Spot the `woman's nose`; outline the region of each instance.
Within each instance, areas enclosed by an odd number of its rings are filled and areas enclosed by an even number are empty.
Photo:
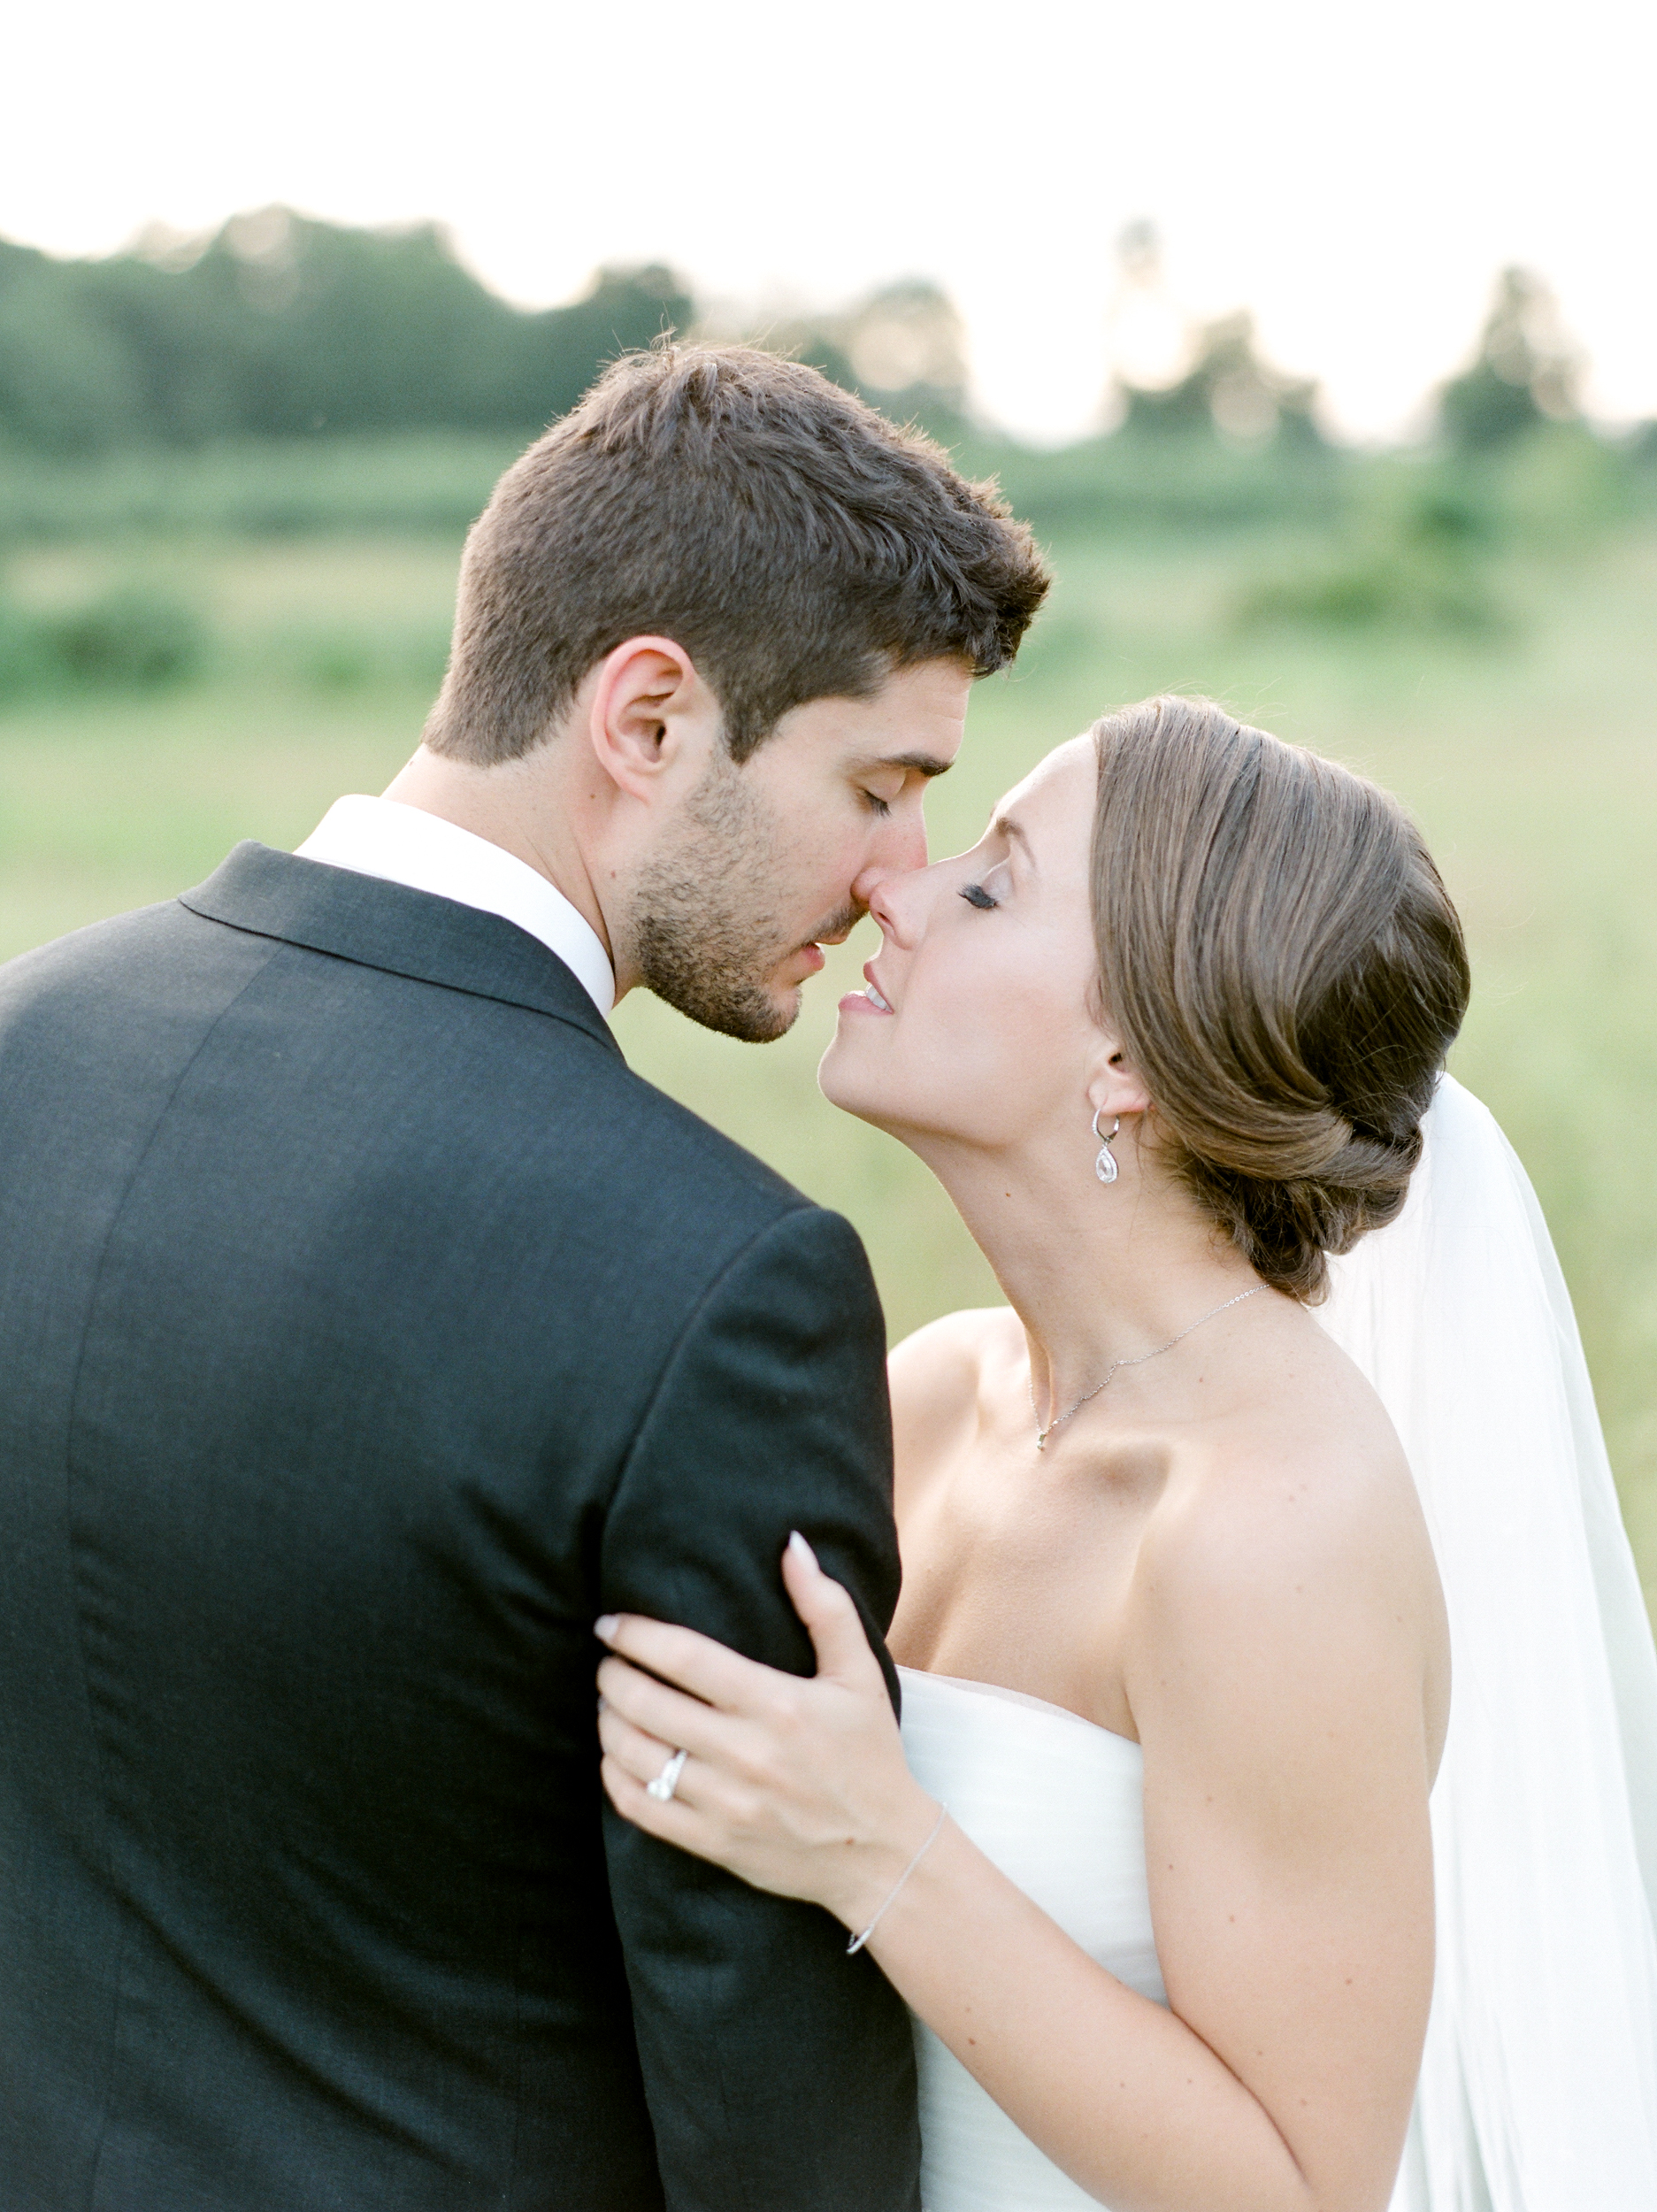
[[[887,939],[902,945],[912,944],[916,938],[924,902],[924,886],[929,872],[924,865],[908,870],[867,870],[855,888]]]

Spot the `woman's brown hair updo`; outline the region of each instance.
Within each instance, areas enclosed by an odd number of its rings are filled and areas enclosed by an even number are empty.
[[[1323,1295],[1327,1260],[1397,1214],[1422,1148],[1421,1121],[1467,1006],[1470,975],[1458,916],[1417,833],[1396,801],[1354,773],[1234,720],[1211,702],[1165,695],[1104,717],[1093,728],[1100,771],[1092,856],[1093,912],[1104,1011],[1154,1101],[1151,1120],[1178,1172],[1267,1282],[1304,1302]]]

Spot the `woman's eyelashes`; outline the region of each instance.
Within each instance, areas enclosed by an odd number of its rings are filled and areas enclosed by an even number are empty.
[[[992,910],[1001,904],[1002,897],[1010,887],[1010,874],[1007,863],[1003,861],[993,866],[980,881],[969,883],[961,888],[960,895],[978,910]]]

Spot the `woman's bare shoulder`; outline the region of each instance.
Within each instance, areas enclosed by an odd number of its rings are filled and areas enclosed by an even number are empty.
[[[1021,1327],[1009,1308],[963,1310],[919,1328],[893,1349],[888,1363],[895,1440],[900,1464],[912,1466],[931,1456],[966,1423],[975,1420],[987,1377],[1024,1356],[1024,1342]]]
[[[1201,1670],[1233,1666],[1246,1649],[1249,1665],[1270,1672],[1265,1653],[1294,1666],[1318,1652],[1326,1669],[1344,1651],[1360,1675],[1383,1645],[1393,1645],[1447,1690],[1447,1656],[1440,1594],[1428,1533],[1408,1463],[1388,1416],[1368,1380],[1316,1325],[1279,1360],[1263,1363],[1258,1384],[1181,1462],[1147,1529],[1134,1583],[1144,1657],[1177,1647]]]
[[[1170,1486],[1155,1533],[1162,1566],[1186,1563],[1193,1573],[1241,1571],[1252,1584],[1275,1555],[1286,1565],[1305,1565],[1310,1555],[1370,1563],[1416,1554],[1423,1530],[1416,1495],[1401,1446],[1378,1395],[1346,1355],[1312,1323],[1260,1363],[1249,1385],[1181,1457],[1180,1480]]]

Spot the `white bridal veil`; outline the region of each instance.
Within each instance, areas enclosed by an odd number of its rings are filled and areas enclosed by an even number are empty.
[[[1410,2136],[1392,2212],[1657,2212],[1657,1661],[1567,1292],[1529,1179],[1486,1109],[1446,1078],[1427,1118],[1425,1153],[1400,1218],[1334,1263],[1334,1288],[1319,1317],[1375,1383],[1403,1440],[1423,1501],[1447,1601],[1454,1673],[1446,1753],[1432,1799],[1439,1945],[1433,2007]]]

